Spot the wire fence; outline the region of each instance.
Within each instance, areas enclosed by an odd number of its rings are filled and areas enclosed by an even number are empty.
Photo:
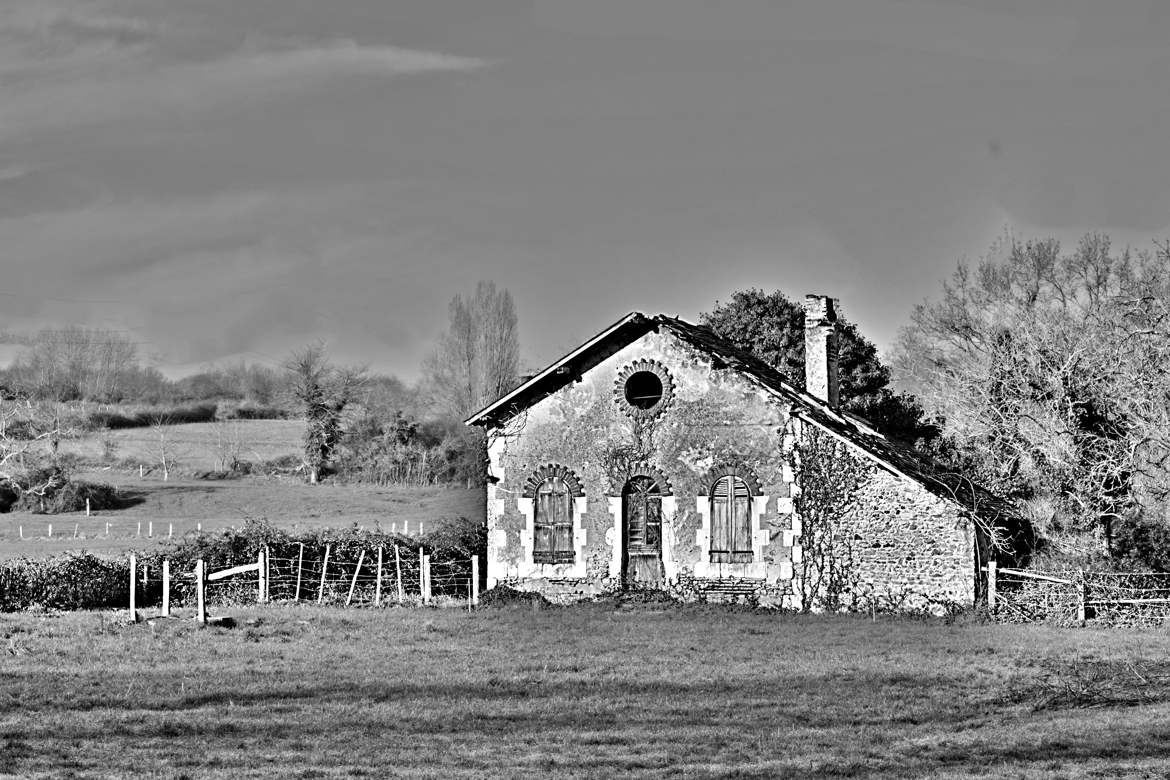
[[[1160,626],[1170,619],[1170,574],[1147,572],[1040,571],[992,567],[987,567],[988,601],[989,612],[1002,622],[1047,622],[1062,625],[1083,625],[1090,621],[1117,626]]]
[[[135,618],[139,609],[159,608],[166,615],[174,608],[197,608],[199,619],[206,619],[205,608],[275,603],[313,603],[349,606],[417,606],[448,603],[477,604],[480,586],[479,563],[477,557],[456,557],[455,553],[394,545],[373,548],[325,545],[322,550],[300,543],[285,546],[276,555],[266,546],[253,558],[243,555],[210,562],[199,559],[193,570],[171,571],[171,561],[164,559],[161,566],[140,565],[135,556],[130,556],[127,586],[129,609]]]

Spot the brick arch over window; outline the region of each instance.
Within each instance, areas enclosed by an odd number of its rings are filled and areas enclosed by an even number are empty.
[[[673,487],[668,477],[659,469],[647,463],[639,463],[632,466],[628,470],[620,475],[614,475],[611,479],[611,487],[610,494],[614,496],[621,496],[627,484],[636,477],[646,477],[652,480],[656,485],[661,496],[673,496]]]
[[[525,482],[522,494],[524,498],[534,498],[538,489],[545,481],[555,478],[563,481],[572,497],[581,497],[585,495],[580,479],[574,472],[566,467],[556,464],[548,464],[540,467],[529,476]]]
[[[729,476],[738,477],[746,483],[753,496],[762,495],[762,486],[758,477],[752,469],[742,464],[728,464],[715,467],[708,471],[702,483],[703,492],[709,497],[719,479]]]

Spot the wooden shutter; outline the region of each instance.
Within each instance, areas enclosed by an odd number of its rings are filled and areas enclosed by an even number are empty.
[[[554,544],[552,518],[554,504],[550,481],[546,481],[540,485],[537,491],[534,506],[534,563],[552,563]]]
[[[544,481],[537,490],[534,505],[534,535],[533,558],[535,563],[572,563],[575,558],[573,542],[572,497],[565,482],[559,478],[553,477]]]
[[[575,558],[573,542],[572,497],[563,482],[557,479],[561,491],[555,494],[554,511],[553,517],[554,523],[554,548],[553,555],[555,563],[572,563]]]
[[[729,475],[718,479],[714,487],[711,498],[711,535],[710,562],[740,563],[753,560],[751,525],[751,494],[746,482],[738,477]]]

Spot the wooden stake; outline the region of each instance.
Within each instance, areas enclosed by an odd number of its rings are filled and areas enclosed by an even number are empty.
[[[105,526],[105,536],[107,537],[109,536],[110,528],[110,523],[106,521]]]
[[[270,586],[271,578],[270,555],[270,550],[269,545],[265,544],[263,548],[264,558],[263,570],[264,574],[264,592],[263,596],[265,604],[270,602]]]
[[[74,539],[78,538],[79,526],[79,524],[75,524],[75,527],[73,537]]]
[[[296,584],[295,588],[294,601],[299,601],[299,595],[301,588],[304,544],[300,542],[299,547],[297,566]]]
[[[137,563],[135,554],[131,554],[129,562],[129,586],[130,590],[129,599],[129,615],[131,622],[137,622],[136,598],[137,584],[136,574],[137,572]]]
[[[361,565],[364,560],[364,549],[362,549],[359,554],[359,559],[353,575],[345,604],[346,606],[350,605],[359,575]]]
[[[419,547],[419,560],[420,598],[422,598],[424,605],[426,602],[425,564],[425,557],[423,548]]]
[[[471,557],[471,606],[478,606],[479,602],[479,561],[478,556]]]
[[[1084,571],[1079,571],[1078,613],[1077,618],[1083,627],[1086,621],[1086,605],[1088,589]]]
[[[152,521],[148,521],[148,537],[152,538],[153,536],[153,521],[151,520]]]
[[[997,564],[993,557],[988,563],[987,598],[988,612],[994,616],[997,604]]]
[[[88,497],[86,500],[86,515],[88,518],[91,514],[91,507],[90,500]]]
[[[402,573],[400,551],[399,547],[396,543],[394,546],[396,570],[397,590],[397,600],[400,606],[404,600],[404,593]]]
[[[200,558],[196,564],[195,574],[196,584],[197,608],[197,614],[196,618],[198,622],[205,624],[207,620],[205,590],[206,585],[205,570],[205,562]]]
[[[53,524],[49,523],[47,532],[48,538],[52,539],[52,525]]]
[[[138,521],[137,526],[136,536],[141,538],[141,525],[142,525],[141,521]]]
[[[168,523],[168,539],[173,537],[173,523]]]
[[[140,479],[144,477],[143,470],[143,466],[144,465],[140,464],[139,469],[140,475]]]
[[[202,532],[202,524],[201,522],[197,522],[197,532],[201,534]]]
[[[263,548],[257,553],[258,599],[258,603],[264,603],[266,586],[265,580],[266,576],[265,555]]]
[[[432,590],[430,564],[430,557],[425,555],[424,560],[425,583],[424,600],[424,604],[429,604],[432,599]]]
[[[161,613],[163,617],[169,617],[170,613],[170,563],[169,559],[164,559],[162,565],[163,588],[162,597],[162,611]]]
[[[383,556],[383,545],[379,545],[377,552],[376,588],[375,593],[375,606],[380,606],[382,593]]]
[[[317,601],[320,603],[323,601],[324,591],[326,579],[326,574],[330,551],[330,545],[327,543],[324,557]]]
[[[19,530],[20,540],[24,540],[23,528],[23,524],[19,526]]]

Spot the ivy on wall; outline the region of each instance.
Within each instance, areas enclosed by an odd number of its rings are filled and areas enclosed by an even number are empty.
[[[859,488],[871,467],[857,458],[844,443],[815,427],[806,424],[796,441],[794,457],[800,489],[795,496],[794,503],[802,523],[802,558],[798,565],[797,592],[803,612],[818,609],[837,611],[852,607],[857,581],[853,532],[845,520]]]

